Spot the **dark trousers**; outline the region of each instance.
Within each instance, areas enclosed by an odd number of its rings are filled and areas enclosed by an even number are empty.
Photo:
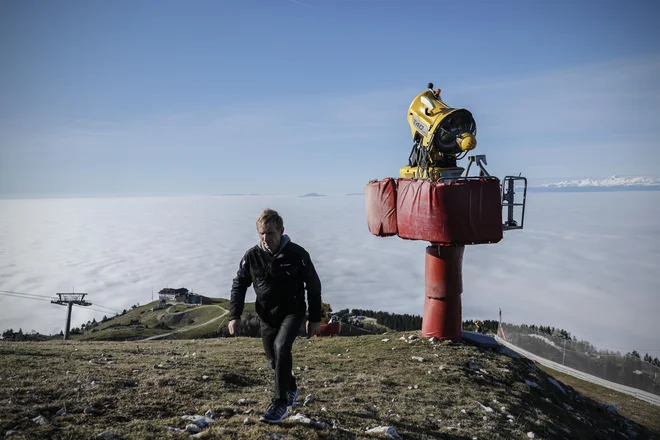
[[[276,326],[261,322],[261,331],[264,350],[271,367],[275,373],[275,399],[285,401],[287,400],[287,391],[295,389],[297,385],[296,384],[295,378],[292,374],[292,345],[300,329],[303,317],[292,314],[286,316],[280,324]]]

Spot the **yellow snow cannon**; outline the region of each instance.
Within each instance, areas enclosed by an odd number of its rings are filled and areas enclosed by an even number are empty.
[[[477,146],[476,133],[476,123],[470,111],[462,108],[453,108],[442,101],[440,94],[441,89],[433,90],[433,83],[429,83],[426,90],[415,97],[409,106],[407,118],[410,126],[413,139],[413,146],[409,159],[408,165],[400,169],[400,177],[405,178],[421,178],[436,181],[440,179],[460,177],[465,168],[456,166],[458,161]]]

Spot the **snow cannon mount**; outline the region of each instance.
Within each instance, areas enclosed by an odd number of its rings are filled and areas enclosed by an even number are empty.
[[[433,91],[433,83],[428,83],[428,89],[416,96],[409,107],[407,116],[413,139],[413,148],[407,165],[399,170],[400,177],[369,181],[365,190],[366,213],[369,232],[379,237],[398,236],[403,239],[430,241],[426,249],[426,272],[425,287],[426,297],[422,322],[422,336],[457,341],[462,339],[461,323],[462,263],[465,245],[496,243],[502,239],[504,230],[523,229],[527,186],[527,178],[519,176],[506,176],[502,182],[487,172],[485,155],[468,156],[468,168],[459,167],[456,162],[465,157],[468,152],[476,148],[476,123],[470,111],[460,108],[452,108],[440,99],[440,89]],[[516,183],[521,183],[523,196],[519,204],[514,200]],[[468,176],[473,163],[479,170],[478,176]],[[515,207],[521,208],[520,223],[514,217]],[[505,207],[507,211],[506,221],[502,221]]]

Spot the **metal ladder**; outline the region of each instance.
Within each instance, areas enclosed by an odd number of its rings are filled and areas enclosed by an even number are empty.
[[[527,185],[527,181],[526,177],[516,176],[505,176],[502,182],[502,209],[507,208],[507,213],[506,220],[503,224],[503,230],[523,229],[525,210]],[[515,203],[515,182],[519,180],[524,182],[522,203]],[[514,218],[514,206],[522,206],[522,216],[521,214],[520,225]]]

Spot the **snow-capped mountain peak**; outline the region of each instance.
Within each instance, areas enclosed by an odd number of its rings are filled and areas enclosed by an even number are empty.
[[[660,186],[660,178],[654,177],[621,177],[614,175],[605,179],[590,179],[570,180],[540,185],[541,187],[556,188],[585,187],[603,188],[622,187],[643,187]]]

